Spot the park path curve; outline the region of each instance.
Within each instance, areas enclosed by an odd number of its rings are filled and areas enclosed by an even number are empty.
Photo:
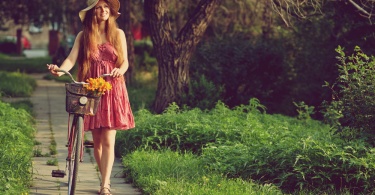
[[[67,132],[68,115],[65,109],[65,92],[64,83],[54,82],[56,81],[43,80],[44,74],[31,74],[37,81],[38,86],[30,99],[34,106],[34,110],[36,117],[36,130],[37,128],[36,138],[37,144],[34,150],[41,154],[42,157],[33,157],[33,179],[30,191],[30,195],[48,195],[67,194],[67,177],[61,178],[55,178],[51,176],[52,170],[59,169],[65,169],[65,162],[67,150],[65,146],[66,142]],[[91,149],[85,150],[84,157],[84,162],[80,163],[79,167],[78,180],[76,194],[83,194],[87,195],[94,194],[98,194],[100,182],[98,173],[96,169],[96,165]],[[138,195],[142,193],[130,184],[126,183],[123,177],[123,168],[121,163],[121,159],[116,158],[111,176],[112,194],[117,195]],[[55,140],[57,154],[49,157],[46,154],[50,153],[51,140]],[[57,158],[58,166],[47,165],[47,161],[52,161]],[[92,141],[91,133],[89,132],[84,135]]]

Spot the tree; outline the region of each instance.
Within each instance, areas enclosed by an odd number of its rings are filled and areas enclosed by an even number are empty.
[[[23,0],[2,0],[0,4],[0,15],[1,17],[0,21],[0,25],[4,25],[7,21],[11,20],[17,25],[21,25],[21,27],[17,29],[17,44],[16,42],[17,48],[17,54],[22,54],[22,46],[21,42],[22,32],[22,26],[27,24],[36,17],[40,10],[36,9],[39,5],[40,7],[41,0],[29,0],[31,1]]]
[[[220,4],[221,0],[200,0],[186,23],[174,38],[169,18],[168,19],[166,5],[164,0],[145,0],[144,5],[145,15],[148,22],[150,35],[153,42],[154,50],[158,63],[158,85],[154,105],[154,111],[157,113],[161,113],[171,102],[178,102],[180,97],[188,92],[189,86],[189,61],[193,53],[196,46],[201,39],[211,20],[216,7]]]
[[[62,29],[64,30],[63,25],[66,21],[67,14],[65,12],[69,10],[71,4],[76,2],[78,0],[63,0],[59,1],[43,0],[2,0],[0,4],[0,25],[4,25],[6,21],[13,21],[15,25],[20,25],[20,28],[17,29],[17,39],[18,53],[21,54],[22,52],[22,43],[21,45],[22,29],[23,27],[32,23],[39,24],[49,23],[52,29],[55,33],[52,39],[55,42],[56,48],[59,43],[57,36],[58,31]]]
[[[318,14],[322,14],[321,10],[323,6],[329,3],[336,3],[336,2],[347,5],[350,5],[352,10],[355,10],[358,14],[367,19],[368,19],[371,24],[372,22],[375,10],[374,1],[372,0],[333,0],[329,1],[319,0],[302,0],[298,1],[290,0],[270,0],[275,11],[279,14],[288,26],[290,22],[290,17],[303,18],[305,19],[311,16]]]
[[[134,76],[134,64],[135,60],[134,45],[134,39],[132,35],[131,27],[132,27],[131,13],[131,9],[132,1],[128,0],[121,0],[120,3],[121,3],[120,12],[121,14],[118,21],[119,27],[123,29],[126,35],[128,54],[129,68],[125,75],[127,83],[130,84],[132,83]]]

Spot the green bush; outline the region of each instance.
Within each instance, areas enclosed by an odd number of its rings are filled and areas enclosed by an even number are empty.
[[[367,56],[359,47],[355,47],[353,54],[347,56],[344,51],[344,49],[339,46],[336,50],[340,56],[336,57],[339,61],[338,67],[339,71],[339,75],[336,82],[331,86],[326,82],[326,86],[331,88],[333,93],[334,98],[330,104],[326,103],[325,120],[338,129],[337,132],[349,139],[356,139],[361,138],[375,146],[374,128],[375,129],[375,56]]]
[[[8,41],[0,41],[0,51],[1,53],[12,54],[16,54],[17,52],[17,46],[14,42]]]
[[[269,195],[276,194],[282,194],[282,192],[272,185],[259,185],[252,182],[239,179],[229,179],[220,175],[220,174],[210,172],[209,170],[205,168],[204,164],[200,158],[189,153],[182,154],[168,150],[164,151],[137,151],[123,158],[123,163],[127,170],[126,172],[132,179],[135,184],[142,189],[144,194],[158,194],[162,195],[167,194],[190,195],[194,195],[198,194],[203,195],[209,195],[213,194],[222,195],[234,195],[245,194],[252,195],[265,194]]]
[[[153,44],[151,40],[137,40],[139,41],[134,41],[134,46],[135,54],[139,55],[143,55],[146,51],[148,54],[152,54],[153,52]]]
[[[216,94],[209,91],[205,92],[207,97],[214,95],[215,98],[211,100],[211,105],[217,102],[216,95],[219,94],[223,102],[230,107],[234,107],[242,104],[246,104],[249,99],[254,98],[258,98],[268,109],[270,113],[281,112],[286,113],[286,110],[293,108],[288,114],[295,111],[290,96],[292,88],[290,76],[290,66],[286,58],[285,42],[278,40],[267,40],[259,39],[259,41],[254,41],[243,36],[236,36],[232,37],[217,38],[200,43],[190,64],[191,82],[202,85],[202,89],[207,88],[205,83],[210,82],[218,89]],[[193,101],[197,102],[209,100],[205,97],[201,98],[199,93],[196,97],[188,97]],[[203,74],[207,82],[200,81]],[[195,95],[193,90],[192,96]],[[195,108],[195,105],[190,106]]]
[[[326,140],[322,140],[322,136],[301,138],[296,136],[288,139],[284,133],[280,133],[284,139],[277,138],[275,139],[270,138],[267,144],[260,144],[255,142],[227,145],[212,146],[204,149],[202,156],[206,161],[207,165],[213,170],[217,171],[231,178],[235,178],[240,177],[244,179],[251,179],[267,183],[272,183],[278,186],[286,192],[290,193],[296,190],[310,190],[319,189],[319,191],[335,191],[348,190],[355,194],[362,193],[366,194],[374,190],[373,184],[375,171],[375,149],[369,149],[365,143],[357,142],[348,144],[340,143],[339,139]]]
[[[216,102],[222,100],[221,96],[222,96],[224,89],[224,87],[216,86],[215,85],[212,81],[208,81],[204,75],[201,75],[198,80],[193,80],[190,82],[189,93],[181,98],[181,104],[184,105],[191,107],[199,108],[203,110],[206,109],[211,109],[215,107]]]
[[[27,75],[19,72],[11,72],[13,73],[0,71],[0,93],[1,93],[3,97],[9,96],[16,97],[27,97],[31,96],[32,93],[36,87],[36,80]]]
[[[118,155],[126,155],[138,149],[155,149],[159,150],[167,148],[178,151],[188,151],[201,156],[209,169],[230,178],[242,178],[246,180],[250,179],[265,183],[272,183],[280,187],[286,192],[292,192],[296,190],[307,190],[336,191],[349,190],[356,193],[361,192],[367,193],[374,189],[372,183],[375,178],[375,165],[374,150],[360,140],[345,142],[332,132],[330,126],[308,118],[303,120],[280,115],[273,115],[265,114],[265,108],[255,99],[251,99],[248,105],[242,105],[232,109],[220,102],[211,111],[203,111],[199,109],[183,110],[173,103],[163,114],[154,115],[145,109],[135,113],[137,127],[127,132],[119,132],[116,143]]]
[[[22,57],[18,58],[14,58],[4,55],[0,55],[0,69],[1,71],[5,71],[16,72],[16,71],[26,73],[47,73],[46,64],[48,64],[52,62],[51,57],[47,57],[29,58]]]
[[[15,109],[8,104],[0,101],[0,143],[2,144],[2,148],[0,151],[0,190],[1,194],[19,194],[28,193],[32,174],[32,156],[34,143],[33,138],[35,131],[32,118],[24,109]]]

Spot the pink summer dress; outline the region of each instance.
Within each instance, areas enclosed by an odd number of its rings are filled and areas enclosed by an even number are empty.
[[[97,129],[108,130],[127,130],[135,127],[134,117],[131,109],[124,77],[115,78],[111,77],[103,77],[106,81],[111,83],[112,89],[104,94],[101,98],[98,108],[97,113],[93,116],[86,115],[84,118],[84,129],[85,131]],[[88,74],[88,78],[95,78],[103,74],[109,73],[115,68],[115,64],[117,59],[116,51],[114,47],[108,42],[98,46],[98,52],[91,54],[90,58],[91,66],[90,70]]]

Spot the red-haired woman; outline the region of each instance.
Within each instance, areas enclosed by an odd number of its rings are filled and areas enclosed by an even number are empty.
[[[126,39],[123,31],[117,27],[116,20],[120,13],[118,13],[120,5],[119,0],[87,0],[88,7],[79,12],[79,16],[83,24],[83,31],[79,32],[69,56],[65,59],[60,68],[67,71],[71,70],[77,61],[78,63],[78,81],[84,81],[89,78],[95,78],[106,73],[111,73],[112,77],[105,79],[112,84],[112,90],[108,91],[102,96],[98,110],[95,116],[85,116],[84,121],[84,129],[92,132],[94,145],[94,154],[101,176],[101,185],[100,194],[106,195],[110,194],[110,176],[114,160],[114,150],[116,130],[127,130],[135,126],[133,115],[131,110],[124,78],[123,76],[128,68]],[[47,64],[48,68],[53,75],[61,76],[63,73],[55,71],[59,66],[52,64]]]

